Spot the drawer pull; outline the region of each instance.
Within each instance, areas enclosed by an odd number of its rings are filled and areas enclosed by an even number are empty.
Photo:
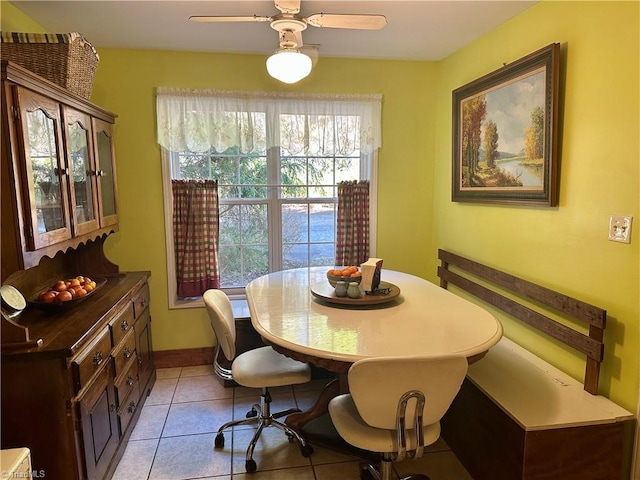
[[[131,401],[127,409],[130,414],[132,414],[135,412],[136,408],[136,403],[133,401]]]
[[[146,307],[148,302],[147,301],[145,297],[142,297],[140,302],[143,309]]]
[[[114,404],[110,404],[110,409],[109,407],[110,412],[114,412],[116,409],[116,405]]]
[[[123,355],[125,359],[127,359],[131,357],[133,353],[130,347],[124,347],[123,351]]]
[[[127,378],[126,382],[127,386],[129,386],[133,385],[134,381],[135,381],[133,377],[130,374]]]
[[[103,362],[104,361],[102,352],[101,351],[97,351],[93,358],[93,364],[97,366],[101,365]]]
[[[129,327],[128,321],[124,320],[123,321],[121,324],[121,329],[124,331],[126,331]]]

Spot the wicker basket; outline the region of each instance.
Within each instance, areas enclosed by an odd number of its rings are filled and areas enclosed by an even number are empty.
[[[0,52],[2,60],[12,61],[88,100],[91,96],[94,76],[99,59],[98,54],[90,43],[80,34],[76,32],[65,34],[41,34],[6,32],[2,32],[1,38],[2,42]]]

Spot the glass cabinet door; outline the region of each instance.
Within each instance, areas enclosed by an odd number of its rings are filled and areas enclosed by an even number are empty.
[[[65,107],[64,114],[66,133],[67,158],[70,168],[71,211],[73,216],[72,226],[74,235],[79,235],[99,228],[97,208],[95,165],[93,161],[93,153],[91,141],[91,119],[89,115]]]
[[[29,220],[28,242],[31,249],[41,248],[71,237],[67,196],[68,172],[61,154],[60,108],[57,102],[24,89],[17,89],[25,157],[26,173],[26,187],[30,203],[24,217]]]
[[[112,131],[112,124],[98,119],[93,118],[94,142],[94,146],[96,154],[96,173],[98,180],[98,194],[100,210],[100,226],[103,227],[118,223],[118,217],[116,193],[116,183],[115,160]]]

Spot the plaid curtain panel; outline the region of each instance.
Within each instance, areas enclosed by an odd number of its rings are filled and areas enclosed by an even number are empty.
[[[335,266],[343,266],[359,265],[369,259],[369,181],[346,181],[338,183],[337,230]]]
[[[188,297],[201,296],[207,289],[220,287],[220,281],[218,261],[219,226],[218,189],[218,181],[210,180],[201,181],[191,180],[172,180],[173,200],[173,222],[177,288],[178,297]]]

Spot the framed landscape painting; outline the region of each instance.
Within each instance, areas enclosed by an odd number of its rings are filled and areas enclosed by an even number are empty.
[[[558,199],[558,104],[560,44],[554,43],[453,91],[453,139],[452,200],[458,202],[475,202],[548,206],[556,206]]]

